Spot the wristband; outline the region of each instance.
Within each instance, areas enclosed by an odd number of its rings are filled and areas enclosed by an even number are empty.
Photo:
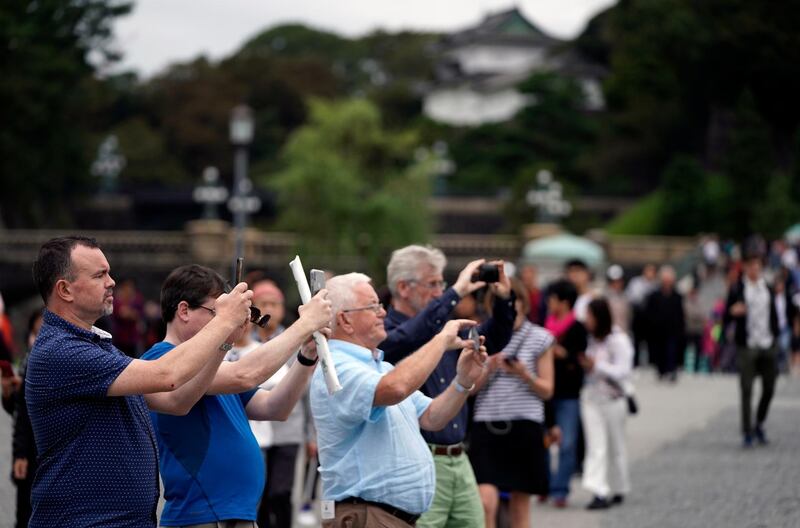
[[[318,361],[318,357],[312,360],[303,355],[301,350],[299,350],[297,354],[297,361],[302,365],[308,367],[314,366],[317,362]]]
[[[465,387],[458,382],[456,377],[455,379],[454,377],[452,384],[451,384],[457,392],[462,393],[467,393],[471,392],[474,388],[475,387],[475,383],[474,383],[469,387]]]

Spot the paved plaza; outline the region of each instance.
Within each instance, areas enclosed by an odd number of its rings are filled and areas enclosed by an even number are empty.
[[[589,512],[582,509],[591,497],[580,486],[580,480],[574,480],[570,507],[564,511],[541,505],[534,505],[533,526],[551,528],[795,528],[800,526],[800,387],[800,381],[781,376],[767,423],[771,445],[746,451],[741,448],[739,432],[738,378],[731,376],[683,376],[676,385],[656,383],[650,374],[639,372],[637,384],[642,413],[628,421],[633,491],[624,506],[601,512]]]
[[[565,510],[557,510],[549,506],[535,504],[532,525],[537,528],[772,528],[800,526],[800,381],[781,376],[768,423],[772,445],[747,451],[740,448],[737,378],[730,376],[683,376],[676,385],[655,382],[650,372],[637,372],[637,387],[641,413],[628,421],[628,428],[634,490],[624,506],[603,512],[587,512],[582,509],[591,497],[580,489],[579,480],[574,480],[570,506]],[[13,528],[15,489],[9,480],[10,468],[11,420],[4,412],[0,417],[0,501],[0,528]]]

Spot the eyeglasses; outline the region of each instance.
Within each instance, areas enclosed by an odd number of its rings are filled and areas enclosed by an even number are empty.
[[[341,313],[346,313],[359,311],[372,310],[376,315],[380,315],[381,312],[384,311],[384,305],[381,303],[373,303],[366,306],[361,307],[342,310],[341,309]]]
[[[201,308],[208,311],[214,316],[216,316],[216,312],[213,308],[209,308],[205,306],[201,305],[200,305],[195,308]]]
[[[434,280],[427,282],[423,282],[416,280],[410,280],[409,283],[414,283],[420,286],[430,290],[440,289],[445,290],[449,284],[445,281],[439,280]]]

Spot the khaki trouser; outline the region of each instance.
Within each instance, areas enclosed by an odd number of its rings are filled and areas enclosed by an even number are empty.
[[[258,525],[253,521],[227,520],[226,521],[222,521],[191,525],[186,525],[179,528],[258,528]]]
[[[378,507],[367,504],[360,504],[338,503],[335,506],[335,519],[331,520],[324,520],[322,523],[323,528],[370,528],[374,527],[391,528],[408,528],[412,526]]]

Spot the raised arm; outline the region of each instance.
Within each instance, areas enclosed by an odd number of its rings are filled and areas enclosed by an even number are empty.
[[[373,406],[385,406],[397,404],[407,398],[410,394],[419,389],[439,362],[445,351],[454,348],[463,348],[467,342],[458,337],[458,331],[476,325],[473,320],[449,320],[439,334],[413,354],[397,364],[395,368],[381,379],[376,388],[373,402]]]
[[[299,361],[295,361],[288,372],[272,390],[259,390],[251,399],[245,409],[250,420],[264,420],[285,421],[306,391],[310,380],[315,368],[316,364],[308,366],[303,364]],[[312,341],[306,343],[301,353],[307,360],[316,361],[317,356],[314,343]]]
[[[491,284],[490,288],[494,296],[492,316],[478,327],[479,333],[485,336],[485,345],[489,354],[494,354],[504,349],[508,343],[513,332],[513,325],[516,317],[515,300],[510,281],[505,272],[504,262],[500,260],[490,262],[497,265],[499,270],[499,281]]]
[[[442,328],[451,315],[453,310],[460,298],[458,294],[453,288],[449,288],[442,296],[433,300],[419,313],[396,326],[391,326],[388,320],[386,325],[387,337],[378,347],[384,352],[384,358],[388,363],[396,364],[403,360],[433,338]]]
[[[378,346],[384,353],[384,359],[392,364],[396,364],[412,354],[435,336],[443,327],[461,298],[470,293],[485,286],[486,282],[472,282],[472,276],[479,266],[484,263],[484,258],[468,263],[460,273],[454,285],[446,290],[441,296],[429,302],[427,306],[413,317],[396,326],[391,325],[388,319],[386,324],[387,338]]]
[[[445,427],[454,416],[458,413],[470,394],[470,390],[486,369],[488,357],[485,347],[481,346],[479,351],[476,350],[470,345],[462,350],[458,360],[456,377],[448,388],[434,399],[420,418],[420,427],[425,430],[434,431],[440,430]]]
[[[327,290],[322,289],[304,306],[300,306],[300,318],[282,333],[235,362],[224,362],[220,367],[213,381],[206,392],[210,394],[229,393],[237,393],[252,389],[267,380],[285,364],[311,336],[315,331],[328,329],[332,316],[331,303],[327,298]]]
[[[252,389],[273,375],[296,351],[302,343],[301,335],[308,337],[313,330],[304,334],[302,330],[303,325],[322,325],[330,303],[325,299],[325,295],[322,291],[310,302],[308,307],[301,307],[301,319],[280,335],[253,351],[236,362],[222,362],[224,352],[215,360],[208,362],[194,378],[178,390],[147,395],[146,400],[151,409],[168,414],[183,415],[189,412],[196,402],[205,394],[237,393]],[[226,342],[235,342],[241,337],[240,333],[249,330],[249,325],[244,325],[238,329],[236,333],[228,338]]]
[[[221,361],[224,354],[219,348],[228,336],[248,318],[252,295],[245,283],[240,283],[228,294],[220,295],[215,304],[216,316],[193,337],[177,346],[167,354],[153,361],[134,359],[130,363],[115,380],[108,389],[107,396],[120,396],[173,391],[178,389],[195,377],[209,361]]]

